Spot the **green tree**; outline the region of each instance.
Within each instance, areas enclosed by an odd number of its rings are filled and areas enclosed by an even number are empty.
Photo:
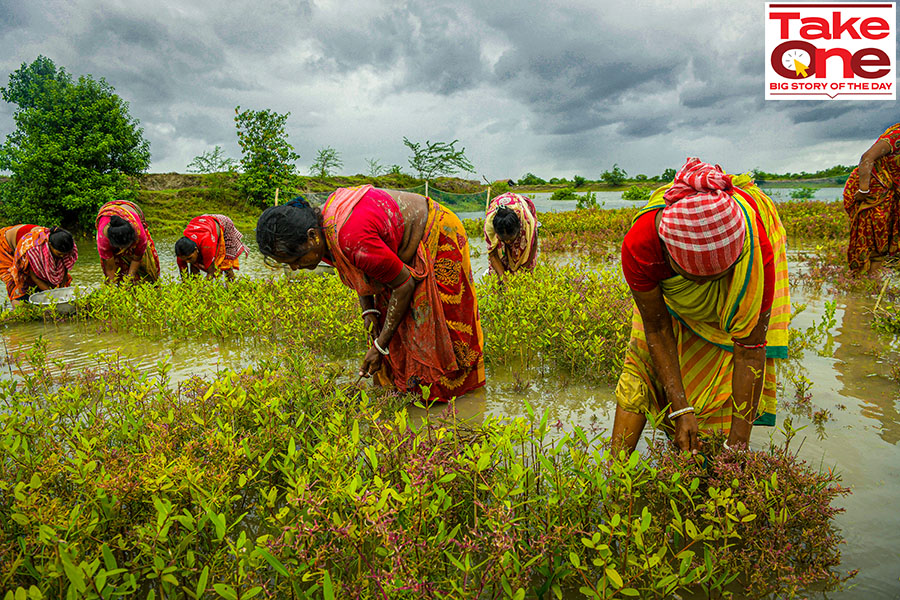
[[[543,185],[548,182],[530,172],[527,172],[522,178],[518,180],[517,185],[522,186],[528,186]]]
[[[224,152],[220,146],[216,145],[212,151],[205,152],[195,157],[187,166],[187,171],[191,173],[199,173],[208,174],[232,171],[236,166],[234,158],[224,156]]]
[[[381,176],[388,172],[388,168],[381,164],[377,159],[371,158],[366,158],[367,168],[367,175],[373,178]]]
[[[10,75],[8,85],[0,90],[3,100],[17,106],[13,116],[17,128],[0,147],[0,169],[12,171],[11,179],[0,189],[5,217],[11,221],[91,227],[100,204],[113,199],[135,199],[136,189],[126,176],[144,173],[150,164],[149,143],[143,139],[143,130],[129,114],[128,105],[104,79],[95,80],[91,75],[81,76],[77,80],[47,57],[39,56],[33,63],[23,65]]]
[[[343,167],[343,163],[340,154],[333,148],[329,146],[318,150],[316,158],[310,167],[309,171],[310,175],[319,177],[323,179],[335,173],[334,172]]]
[[[616,164],[614,164],[612,170],[605,171],[601,174],[600,179],[610,186],[618,186],[623,184],[628,174]]]
[[[285,124],[290,113],[280,114],[267,109],[258,111],[248,110],[241,111],[239,105],[235,110],[235,120],[239,145],[242,151],[241,166],[243,171],[239,180],[239,187],[249,201],[259,206],[266,206],[274,202],[275,189],[288,187],[292,182],[296,168],[295,163],[300,157],[288,141],[285,132]]]
[[[677,173],[674,168],[666,168],[660,176],[660,181],[665,182],[669,182],[673,181]]]
[[[582,187],[586,182],[586,178],[582,176],[576,175],[573,178],[574,187],[577,188]]]
[[[459,141],[454,139],[451,143],[426,141],[424,147],[419,143],[414,143],[404,136],[403,141],[413,154],[409,159],[409,164],[414,171],[418,173],[419,177],[428,180],[441,176],[450,176],[461,170],[467,172],[474,172],[474,167],[465,155],[465,147],[458,150],[454,146]]]

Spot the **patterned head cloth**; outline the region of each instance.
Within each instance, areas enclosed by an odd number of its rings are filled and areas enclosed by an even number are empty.
[[[689,158],[676,176],[672,186],[664,195],[667,206],[663,209],[659,230],[659,235],[672,259],[687,273],[698,276],[712,276],[723,272],[734,264],[742,251],[746,230],[745,220],[739,205],[728,193],[732,188],[731,177],[722,172],[721,168],[704,163],[697,158]]]

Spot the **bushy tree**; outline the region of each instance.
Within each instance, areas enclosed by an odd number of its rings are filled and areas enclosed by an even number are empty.
[[[280,114],[268,109],[259,111],[249,110],[241,111],[239,105],[235,110],[235,120],[239,145],[242,151],[241,165],[242,171],[239,182],[239,187],[249,201],[259,206],[267,206],[273,202],[276,188],[287,188],[292,182],[296,168],[295,163],[300,157],[288,141],[285,131],[285,124],[290,113]]]
[[[618,186],[623,184],[628,174],[616,164],[614,164],[612,170],[604,171],[599,178],[610,186]]]
[[[333,148],[328,146],[318,150],[316,158],[310,167],[309,171],[310,175],[322,178],[328,177],[344,166],[340,154]]]
[[[582,176],[576,175],[573,178],[574,187],[577,188],[582,187],[586,182],[586,178]]]
[[[150,160],[149,144],[143,137],[139,122],[129,115],[128,105],[104,79],[95,80],[91,75],[81,76],[77,80],[47,57],[39,56],[33,63],[23,65],[10,75],[8,85],[0,90],[3,100],[17,106],[13,116],[17,128],[0,147],[0,168],[12,172],[11,179],[0,188],[5,216],[10,221],[54,225],[91,227],[100,204],[113,199],[133,199],[137,192],[126,176],[140,174],[148,168]]]
[[[195,157],[187,166],[187,171],[191,173],[197,173],[208,174],[232,171],[235,167],[235,159],[225,156],[224,152],[220,146],[216,145],[212,151],[205,152]]]
[[[548,182],[530,172],[527,172],[523,177],[518,180],[517,185],[522,186],[528,186],[543,185]]]
[[[674,179],[677,173],[676,169],[672,168],[666,168],[660,176],[660,181],[665,182],[672,182]]]
[[[465,155],[465,147],[458,150],[454,147],[458,140],[447,143],[426,141],[424,146],[419,143],[414,143],[404,136],[403,141],[413,154],[409,159],[409,164],[419,177],[428,180],[441,176],[450,176],[461,170],[467,172],[474,172],[474,167]]]

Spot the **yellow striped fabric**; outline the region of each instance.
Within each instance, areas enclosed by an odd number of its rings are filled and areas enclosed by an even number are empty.
[[[678,275],[662,283],[664,297],[670,310],[684,387],[689,403],[696,409],[701,431],[730,430],[732,407],[730,400],[732,393],[733,349],[732,338],[745,337],[757,324],[763,291],[763,274],[755,212],[741,192],[752,196],[773,249],[775,266],[775,290],[767,338],[767,353],[764,384],[758,413],[769,413],[761,422],[773,424],[776,405],[776,376],[774,359],[786,358],[790,306],[784,229],[771,200],[753,184],[748,175],[733,177],[733,185],[740,190],[733,195],[748,215],[748,235],[739,262],[730,276],[704,284],[693,283]],[[632,333],[616,392],[617,402],[622,408],[631,412],[656,414],[664,398],[663,387],[656,377],[639,312],[635,306],[633,313]],[[659,208],[664,188],[660,188],[642,212]]]

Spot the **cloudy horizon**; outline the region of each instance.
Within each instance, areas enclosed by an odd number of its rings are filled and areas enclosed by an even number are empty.
[[[344,174],[366,173],[368,158],[409,171],[403,136],[419,142],[457,140],[475,166],[475,177],[520,179],[527,171],[544,178],[582,176],[595,180],[615,163],[631,174],[656,175],[695,154],[730,171],[811,172],[838,164],[853,164],[885,127],[899,121],[896,101],[764,101],[763,2],[558,2],[462,1],[442,4],[418,0],[396,1],[279,0],[263,5],[248,2],[92,1],[0,1],[0,85],[6,85],[9,73],[44,54],[75,77],[86,74],[107,80],[130,106],[130,115],[140,121],[152,152],[151,172],[183,172],[194,157],[219,145],[235,160],[240,156],[233,119],[235,108],[289,112],[287,138],[301,156],[297,171],[305,175],[319,148],[331,146],[341,154]],[[14,130],[12,104],[0,103],[0,137]]]

